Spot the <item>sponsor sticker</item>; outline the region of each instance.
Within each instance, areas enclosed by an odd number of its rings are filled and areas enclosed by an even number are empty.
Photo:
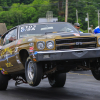
[[[28,39],[28,42],[30,42],[34,39]]]
[[[72,33],[76,36],[80,36],[80,34],[76,33]]]
[[[33,46],[34,44],[35,43],[30,43],[29,46]]]
[[[16,47],[15,50],[16,53],[18,51],[18,47]]]
[[[9,73],[6,71],[2,71],[4,70],[0,71],[3,73],[1,74],[5,74],[4,75]]]
[[[1,67],[0,70],[3,70]]]
[[[34,55],[38,54],[36,53],[38,52],[34,52]]]
[[[17,44],[21,44],[21,40],[20,39],[17,43]]]
[[[20,60],[17,60],[17,63],[20,64],[21,64]]]
[[[23,27],[21,27],[21,32],[24,32],[25,30],[25,28]]]
[[[8,67],[12,67],[13,65],[9,62],[10,63],[6,63],[7,68]]]
[[[8,53],[12,54],[12,50],[9,48],[4,49],[1,53],[1,57],[2,56],[7,52],[10,52]]]
[[[34,54],[33,52],[33,58],[36,58]]]
[[[23,43],[25,40],[26,39],[23,39]]]
[[[29,49],[29,52],[33,52],[34,50],[33,46],[32,48],[31,46]]]

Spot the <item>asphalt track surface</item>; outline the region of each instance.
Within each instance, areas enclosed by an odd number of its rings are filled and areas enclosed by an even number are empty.
[[[93,76],[92,76],[90,71],[77,71],[75,72],[76,71],[67,73],[67,77],[65,86],[62,88],[54,88],[50,87],[49,82],[48,84],[48,79],[45,79],[41,81],[40,85],[36,87],[32,87],[27,84],[23,84],[16,86],[15,85],[15,81],[11,80],[10,79],[8,87],[6,91],[0,91],[0,100],[100,100],[100,81],[95,80]]]

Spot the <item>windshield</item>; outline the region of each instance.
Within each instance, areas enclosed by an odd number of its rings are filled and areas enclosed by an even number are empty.
[[[31,36],[38,36],[46,34],[53,33],[53,34],[59,32],[57,33],[62,32],[74,33],[78,33],[78,32],[71,24],[67,23],[55,23],[51,24],[42,24],[36,25],[34,24],[21,26],[20,29],[20,33],[19,37],[21,38]]]

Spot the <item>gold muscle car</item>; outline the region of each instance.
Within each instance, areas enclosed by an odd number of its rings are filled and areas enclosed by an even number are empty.
[[[21,83],[21,82],[26,83],[27,83],[32,86],[36,86],[40,84],[41,79],[48,78],[49,82],[52,87],[63,87],[65,83],[66,79],[66,72],[68,72],[74,68],[79,67],[88,69],[92,71],[93,75],[96,79],[100,80],[100,36],[94,36],[93,34],[89,33],[79,33],[70,23],[60,22],[57,22],[53,23],[35,23],[23,24],[15,27],[6,32],[1,38],[1,43],[2,47],[0,49],[0,90],[6,90],[8,85],[8,81],[13,78],[16,82],[15,85],[17,85]]]

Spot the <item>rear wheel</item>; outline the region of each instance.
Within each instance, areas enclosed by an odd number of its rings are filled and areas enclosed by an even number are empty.
[[[48,78],[49,82],[52,87],[63,87],[65,85],[66,77],[66,73],[55,73],[48,76]]]
[[[97,68],[93,70],[91,70],[92,74],[93,75],[95,79],[100,80],[100,67],[98,68]]]
[[[8,85],[8,76],[7,75],[3,75],[0,70],[0,90],[6,90]]]
[[[96,61],[95,60],[92,64],[91,62],[91,69],[92,75],[93,75],[95,79],[100,80],[100,63]]]
[[[42,66],[38,63],[34,63],[30,58],[27,62],[26,60],[25,71],[25,73],[26,79],[29,84],[29,85],[34,86],[40,85],[39,84],[42,78],[43,72]]]

